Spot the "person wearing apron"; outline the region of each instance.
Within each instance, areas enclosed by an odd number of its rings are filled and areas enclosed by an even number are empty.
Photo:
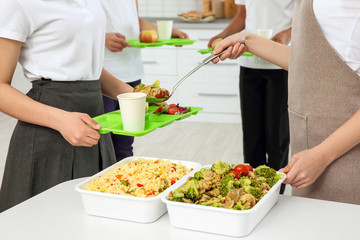
[[[287,174],[287,178],[284,182],[293,185],[293,195],[354,204],[360,204],[359,186],[360,178],[360,78],[360,49],[359,45],[360,35],[359,11],[360,1],[353,1],[297,0],[294,11],[291,52],[289,47],[285,47],[248,33],[242,33],[231,36],[218,44],[213,53],[217,53],[228,47],[227,52],[222,55],[221,59],[238,57],[246,50],[289,70],[289,104],[291,148],[293,156],[288,166],[279,170]]]
[[[110,135],[100,135],[97,130],[102,127],[91,118],[103,113],[102,92],[115,99],[117,94],[132,91],[132,87],[121,81],[102,69],[105,37],[105,25],[106,19],[99,0],[78,0],[56,1],[24,0],[0,0],[0,111],[19,119],[12,136],[9,147],[0,194],[0,212],[5,210],[55,185],[68,180],[92,175],[116,162]],[[11,87],[11,80],[18,60],[22,66],[26,77],[32,82],[32,89],[25,95]]]

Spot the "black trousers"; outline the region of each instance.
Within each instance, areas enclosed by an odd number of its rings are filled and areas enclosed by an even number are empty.
[[[288,161],[289,147],[290,138],[289,135],[289,126],[288,107],[287,103],[288,97],[288,72],[284,70],[271,70],[255,69],[240,67],[240,94],[241,110],[243,133],[243,141],[244,161],[255,167],[265,164],[277,170],[287,165]]]

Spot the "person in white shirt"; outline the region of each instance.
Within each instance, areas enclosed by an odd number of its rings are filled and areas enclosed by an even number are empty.
[[[0,194],[0,212],[9,208],[55,185],[68,180],[92,175],[116,162],[110,135],[100,135],[97,130],[102,127],[91,118],[103,113],[102,93],[115,99],[119,93],[130,92],[134,89],[102,69],[105,40],[106,19],[99,0],[44,1],[40,0],[0,0],[0,111],[19,120],[13,133],[9,147]],[[22,66],[25,76],[32,84],[32,89],[25,95],[10,85],[18,60]]]
[[[237,58],[247,51],[265,59],[289,71],[289,103],[291,147],[292,157],[289,164],[279,171],[285,172],[287,176],[284,182],[293,186],[293,195],[356,204],[360,204],[359,184],[360,180],[360,85],[360,1],[352,0],[298,0],[295,5],[294,12],[291,47],[273,42],[250,33],[238,33],[230,36],[219,43],[214,50],[215,55],[227,48],[229,49],[220,57],[222,61],[227,58]],[[216,58],[215,63],[220,60]]]
[[[265,164],[277,170],[287,165],[288,161],[289,147],[289,123],[287,107],[288,87],[287,83],[288,73],[279,67],[258,57],[248,57],[244,56],[240,58],[240,75],[239,80],[240,96],[243,136],[243,144],[244,162],[248,163],[254,167]],[[257,29],[268,29],[272,30],[271,39],[282,44],[288,44],[291,36],[291,23],[294,0],[237,0],[235,1],[239,6],[238,11],[228,26],[219,34],[211,38],[208,44],[209,48],[215,39],[219,38],[223,38],[242,31],[246,32],[257,33]],[[284,185],[282,185],[281,192],[284,192]]]
[[[108,71],[119,79],[123,80],[133,87],[141,83],[141,80],[144,76],[144,71],[141,59],[141,50],[137,48],[131,48],[129,44],[126,40],[139,38],[140,32],[144,30],[153,30],[157,31],[157,26],[138,16],[138,5],[137,0],[109,0],[101,2],[106,15],[107,21],[106,33],[104,67]],[[128,136],[116,135],[111,133],[112,139],[115,150],[117,161],[119,161],[124,158],[133,155],[133,149],[132,145],[134,141],[134,137]],[[119,109],[118,101],[104,95],[103,99],[105,112],[111,112]],[[172,30],[172,37],[177,38],[189,38],[187,34],[175,28]]]

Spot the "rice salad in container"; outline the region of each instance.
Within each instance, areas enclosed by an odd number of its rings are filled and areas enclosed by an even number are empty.
[[[92,179],[85,187],[86,190],[116,194],[127,194],[138,197],[149,197],[156,196],[175,183],[191,171],[193,168],[189,168],[180,163],[174,163],[169,160],[157,159],[149,159],[139,158],[138,160],[129,162],[128,163],[114,166],[110,171],[105,172],[102,176]]]
[[[169,192],[186,181],[192,172],[200,169],[201,165],[195,162],[178,160],[145,157],[133,156],[124,159],[107,168],[95,175],[79,183],[74,189],[80,193],[85,212],[90,215],[144,223],[154,222],[167,211],[166,206],[161,200],[161,196],[166,196]]]

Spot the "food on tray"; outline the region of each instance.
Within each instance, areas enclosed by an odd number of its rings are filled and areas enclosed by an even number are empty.
[[[127,194],[139,197],[149,197],[156,196],[175,183],[192,170],[188,168],[180,163],[174,163],[169,160],[158,159],[152,160],[139,158],[138,160],[129,162],[125,164],[116,165],[114,168],[100,176],[91,180],[85,187],[86,190],[116,194]]]
[[[182,114],[187,113],[191,110],[191,107],[182,107],[178,105],[180,104],[175,104],[165,105],[163,104],[152,113],[157,114],[165,114],[174,115],[178,115]]]
[[[147,98],[162,98],[166,99],[169,98],[169,91],[163,88],[160,88],[160,81],[158,80],[156,80],[154,84],[150,85],[140,84],[136,86],[135,85],[134,92],[140,92],[145,93],[147,94]]]
[[[249,165],[245,164],[233,165],[220,161],[216,161],[209,170],[203,168],[199,171],[195,173],[193,177],[190,177],[184,186],[174,191],[169,193],[168,200],[197,204],[208,206],[219,207],[238,210],[244,210],[251,209],[275,184],[279,179],[283,178],[284,174],[279,174],[273,169],[264,165],[258,167],[254,169]]]
[[[145,30],[141,32],[139,37],[139,41],[143,43],[156,43],[158,39],[158,35],[156,31],[154,30]]]
[[[207,19],[205,20],[215,19],[215,15],[214,12],[210,11],[202,13],[201,13],[197,11],[190,11],[188,12],[179,14],[178,16],[183,19],[188,20],[202,20]]]
[[[214,49],[219,42],[223,40],[222,38],[218,38],[214,40],[211,45],[211,48]]]

